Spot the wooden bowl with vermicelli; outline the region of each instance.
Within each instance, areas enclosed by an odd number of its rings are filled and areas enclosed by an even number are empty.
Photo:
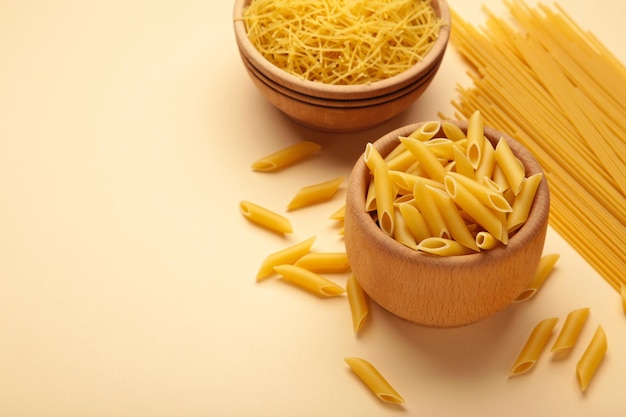
[[[304,125],[318,130],[332,132],[352,132],[368,129],[379,125],[404,111],[420,97],[428,87],[439,69],[448,43],[450,32],[450,13],[446,0],[431,0],[432,7],[441,23],[437,38],[428,53],[419,61],[408,69],[391,77],[370,83],[342,85],[304,79],[280,68],[264,57],[250,40],[247,34],[246,26],[242,18],[245,8],[250,5],[251,0],[236,0],[234,7],[234,32],[240,55],[247,73],[254,84],[269,102],[290,118]]]
[[[346,251],[355,277],[369,297],[385,309],[397,316],[414,323],[426,326],[443,328],[463,326],[483,319],[507,307],[527,286],[534,274],[542,254],[547,229],[550,200],[548,187],[545,176],[539,184],[527,220],[510,238],[507,245],[472,254],[445,257],[426,254],[407,247],[384,233],[365,207],[367,192],[371,176],[369,169],[361,156],[355,164],[349,180],[346,199],[345,236]],[[494,146],[501,137],[505,138],[514,154],[523,164],[528,175],[542,172],[542,168],[530,152],[507,134],[485,127],[485,136]],[[383,157],[399,144],[399,136],[408,136],[422,124],[412,124],[389,133],[372,144]],[[452,122],[467,132],[467,122]],[[435,136],[444,135],[441,131]]]

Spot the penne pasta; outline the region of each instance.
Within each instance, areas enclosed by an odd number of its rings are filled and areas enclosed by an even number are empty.
[[[344,182],[344,177],[342,176],[335,179],[301,188],[289,203],[287,207],[287,211],[291,211],[297,209],[309,206],[330,200],[333,197]]]
[[[432,139],[439,131],[441,127],[441,122],[437,121],[431,121],[423,124],[417,129],[408,136],[415,139],[416,139],[422,142],[428,141]]]
[[[454,154],[455,168],[455,172],[461,175],[465,176],[469,178],[473,178],[475,174],[473,167],[471,162],[463,150],[456,146],[453,149]]]
[[[494,237],[493,235],[485,231],[481,231],[476,234],[475,242],[480,250],[488,250],[492,249],[496,247],[500,244],[499,240]]]
[[[251,168],[256,171],[267,172],[272,172],[280,170],[301,160],[321,149],[321,145],[308,141],[303,141],[275,152],[257,160],[252,164]]]
[[[589,315],[590,309],[588,308],[579,308],[581,309],[574,310],[569,313],[562,327],[556,340],[551,349],[553,353],[561,354],[566,352],[573,348],[577,340],[581,330]]]
[[[484,205],[494,210],[501,212],[508,213],[512,211],[512,208],[508,202],[501,193],[494,191],[493,187],[488,186],[473,179],[457,173],[452,172],[447,174],[452,177],[466,188]]]
[[[537,269],[533,278],[525,290],[516,297],[515,302],[520,302],[525,301],[533,297],[536,293],[543,285],[545,281],[552,271],[556,263],[561,256],[557,254],[549,254],[541,257]]]
[[[413,236],[416,242],[419,242],[426,238],[431,236],[425,221],[419,210],[414,205],[407,203],[398,204],[398,209],[402,216],[407,227]]]
[[[332,297],[342,295],[346,290],[335,283],[318,274],[295,265],[283,264],[274,267],[275,271],[286,281],[296,285],[312,293],[322,297]]]
[[[449,139],[455,141],[466,139],[466,134],[456,125],[447,121],[442,121],[441,126],[445,136]]]
[[[445,222],[435,202],[424,181],[420,179],[415,182],[413,194],[415,200],[415,204],[421,213],[431,236],[438,237],[445,237],[449,239],[450,235]]]
[[[476,251],[465,246],[454,240],[438,237],[429,237],[418,243],[417,247],[420,251],[434,255],[443,256],[455,256],[464,255],[472,253],[476,253]]]
[[[417,250],[417,243],[406,222],[403,216],[399,210],[395,210],[394,215],[395,215],[395,219],[393,236],[395,240],[404,245],[412,249]]]
[[[585,393],[599,365],[602,361],[605,355],[607,348],[607,342],[606,335],[602,327],[598,326],[594,334],[585,351],[576,366],[576,373],[578,382],[581,390]]]
[[[452,239],[464,246],[478,253],[479,248],[474,237],[471,233],[467,225],[458,210],[452,198],[446,193],[427,186],[438,210],[441,214],[447,229]]]
[[[522,180],[519,193],[514,198],[511,212],[507,219],[507,229],[511,232],[516,230],[524,224],[528,217],[536,192],[543,177],[543,176],[540,172]]]
[[[510,371],[509,376],[514,376],[522,374],[530,370],[535,365],[546,345],[559,318],[548,318],[539,322],[534,328],[529,336],[520,353],[516,359]]]
[[[369,169],[371,174],[374,174],[376,166],[381,165],[386,165],[384,158],[380,155],[379,151],[376,149],[372,143],[367,143],[364,154],[364,160]]]
[[[386,165],[383,162],[375,165],[374,179],[373,179],[376,196],[376,210],[380,227],[388,236],[393,236],[394,223],[395,219],[394,210],[394,200],[395,194],[390,175]]]
[[[480,162],[478,166],[475,171],[474,176],[476,180],[480,183],[484,182],[485,178],[492,178],[496,164],[495,157],[495,150],[492,144],[489,140],[485,139],[483,141],[483,147],[481,153],[481,157]]]
[[[442,182],[446,174],[445,168],[432,152],[428,148],[424,143],[414,138],[400,137],[400,140],[416,159],[429,177],[436,181]]]
[[[508,183],[511,187],[516,196],[521,189],[522,181],[525,177],[524,167],[521,164],[510,148],[507,141],[502,137],[498,142],[495,148],[495,159],[498,166],[504,175]]]
[[[350,368],[380,400],[390,403],[399,404],[404,403],[404,399],[371,363],[361,358],[353,357],[349,357],[344,359]]]
[[[467,137],[467,142],[466,155],[471,162],[474,169],[477,169],[480,163],[482,154],[483,146],[485,141],[484,136],[484,127],[483,120],[479,112],[475,111],[468,120]]]
[[[343,273],[350,270],[350,265],[347,256],[345,252],[310,252],[305,254],[296,261],[295,265],[316,273]]]
[[[241,213],[249,220],[254,223],[267,229],[277,233],[292,233],[293,229],[291,223],[287,218],[261,206],[245,200],[239,203]]]
[[[330,219],[343,222],[345,219],[345,204],[336,211],[329,217]]]
[[[367,297],[360,285],[352,273],[348,278],[346,285],[346,293],[349,303],[353,325],[354,334],[359,332],[365,323],[369,312]]]
[[[269,277],[275,273],[274,267],[283,264],[292,264],[309,252],[316,238],[312,237],[310,238],[269,255],[264,259],[257,273],[256,278],[257,282]]]

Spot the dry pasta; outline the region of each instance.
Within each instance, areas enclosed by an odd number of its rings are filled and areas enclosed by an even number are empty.
[[[330,200],[338,191],[344,181],[344,176],[324,182],[303,187],[296,194],[289,203],[287,207],[288,211],[294,210],[316,204]]]
[[[530,370],[535,365],[552,334],[554,328],[558,322],[558,318],[548,318],[539,322],[533,329],[531,333],[528,337],[520,353],[516,359],[510,371],[509,375],[514,376],[522,374]]]
[[[626,280],[626,251],[614,242],[626,242],[626,104],[626,69],[600,41],[584,30],[561,9],[541,5],[530,7],[520,0],[505,2],[513,18],[499,18],[487,10],[487,23],[480,28],[469,24],[453,11],[451,41],[471,66],[471,87],[459,87],[459,99],[452,102],[458,113],[456,118],[467,119],[478,109],[489,126],[508,132],[531,151],[545,170],[551,193],[550,224],[618,292]]]
[[[350,269],[350,265],[347,256],[345,252],[309,252],[298,259],[295,263],[296,266],[299,266],[313,272],[320,273],[341,273],[346,272]]]
[[[402,72],[419,62],[428,52],[437,38],[442,24],[429,0],[293,0],[286,2],[277,2],[273,0],[252,0],[242,15],[250,41],[264,57],[278,67],[302,79],[332,84],[365,84],[385,79]]]
[[[354,333],[358,333],[365,323],[369,312],[367,297],[360,285],[352,273],[348,278],[346,285],[346,293],[349,303],[353,325]]]
[[[274,232],[279,233],[291,233],[294,231],[290,221],[285,217],[266,208],[245,200],[239,203],[240,211],[247,219],[256,224]]]
[[[524,290],[516,297],[515,302],[521,302],[532,298],[543,285],[548,276],[549,276],[560,257],[558,254],[550,254],[541,256],[537,269],[533,278],[525,290]]]
[[[576,372],[577,378],[580,388],[583,392],[587,389],[599,365],[602,361],[605,355],[607,348],[607,342],[606,335],[602,327],[598,326],[594,334],[585,351],[576,366]]]
[[[372,364],[364,359],[356,357],[346,357],[345,361],[351,369],[365,384],[381,401],[397,404],[404,403],[404,399]]]
[[[551,349],[551,352],[556,353],[561,353],[566,352],[573,348],[584,325],[589,315],[590,309],[588,308],[582,308],[571,311],[568,315],[560,331],[556,340]]]
[[[273,267],[277,273],[282,276],[285,281],[296,285],[312,293],[322,297],[332,297],[342,295],[345,291],[345,289],[333,282],[318,274],[295,265],[286,264]]]
[[[292,264],[309,252],[316,238],[314,236],[303,241],[268,255],[263,261],[256,275],[256,280],[259,281],[266,279],[275,273],[274,267],[283,264]]]
[[[267,172],[272,172],[277,171],[302,160],[317,151],[321,150],[321,145],[308,141],[303,141],[270,154],[259,159],[253,162],[251,168],[256,171]]]

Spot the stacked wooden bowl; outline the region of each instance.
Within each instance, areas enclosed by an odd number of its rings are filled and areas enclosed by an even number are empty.
[[[433,8],[443,23],[437,40],[428,54],[418,63],[406,71],[390,78],[368,84],[352,85],[333,85],[302,79],[277,67],[263,57],[250,41],[247,35],[245,25],[241,19],[244,8],[249,4],[251,0],[236,0],[234,8],[234,25],[235,35],[241,58],[249,76],[268,101],[292,119],[302,124],[319,130],[331,132],[352,132],[372,128],[388,120],[404,111],[422,95],[436,74],[441,63],[448,43],[450,32],[450,13],[446,0],[432,0]]]

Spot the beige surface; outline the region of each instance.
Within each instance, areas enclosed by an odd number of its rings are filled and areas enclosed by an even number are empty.
[[[472,326],[451,330],[424,329],[402,322],[372,305],[371,318],[360,337],[353,336],[346,298],[322,300],[274,279],[256,285],[254,277],[262,259],[270,252],[317,234],[316,250],[341,250],[344,246],[328,216],[341,204],[341,196],[332,202],[290,213],[296,233],[283,239],[252,226],[238,212],[237,203],[244,198],[280,210],[300,187],[348,173],[363,144],[398,126],[435,117],[438,110],[449,111],[455,83],[465,81],[464,69],[454,52],[449,53],[434,83],[417,106],[378,129],[356,135],[322,135],[291,123],[267,104],[249,81],[237,54],[232,31],[230,2],[202,0],[156,1],[0,0],[0,416],[226,416],[415,415],[442,416],[591,415],[616,416],[625,410],[622,392],[626,373],[626,323],[617,294],[550,229],[545,251],[562,254],[557,270],[538,297]],[[564,315],[577,307],[591,307],[591,316],[571,357],[556,361],[545,355],[533,372],[508,380],[507,373],[532,326],[543,317]],[[560,2],[584,26],[592,29],[622,60],[626,60],[621,19],[626,5],[607,0],[590,3],[571,0]],[[275,175],[252,173],[248,167],[254,159],[300,139],[317,140],[325,147],[317,157]],[[342,361],[345,356],[362,356],[376,365],[408,402],[402,407],[387,407],[367,392]],[[575,364],[598,323],[607,330],[609,353],[585,395],[580,394],[574,375]],[[482,21],[478,2],[451,1],[452,6],[476,22]],[[484,2],[501,11],[499,0]]]

